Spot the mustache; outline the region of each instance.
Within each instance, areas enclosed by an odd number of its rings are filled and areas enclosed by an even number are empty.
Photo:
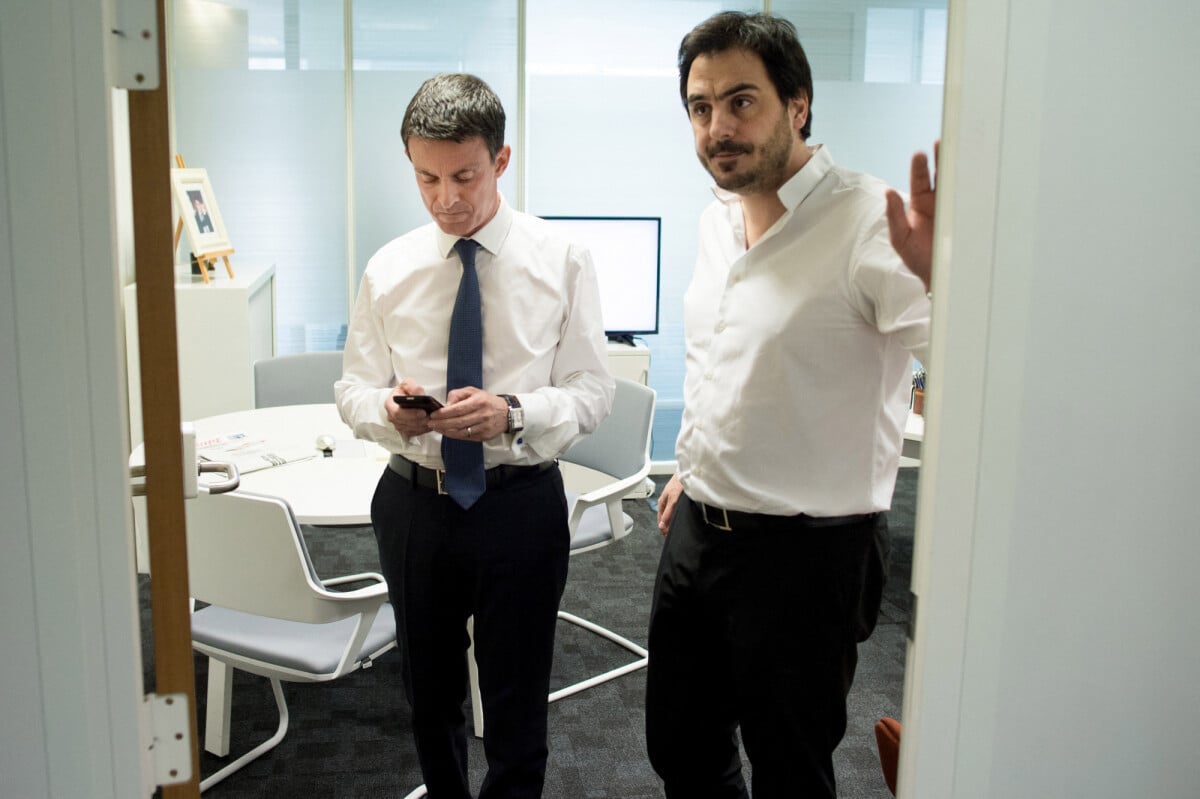
[[[706,149],[706,155],[710,158],[722,153],[741,153],[748,154],[752,152],[752,146],[748,144],[744,143],[728,141],[723,141]]]

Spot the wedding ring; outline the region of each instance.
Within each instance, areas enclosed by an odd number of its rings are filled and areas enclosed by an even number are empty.
[[[470,438],[472,437],[472,430],[471,426],[467,426],[467,437]]]

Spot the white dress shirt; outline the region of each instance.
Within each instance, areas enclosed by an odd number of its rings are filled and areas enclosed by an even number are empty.
[[[680,478],[690,498],[727,509],[781,515],[835,516],[888,510],[894,488],[911,385],[911,356],[922,358],[928,342],[929,304],[923,283],[904,267],[889,242],[882,182],[835,166],[827,148],[819,147],[804,167],[778,191],[787,212],[748,250],[739,197],[721,190],[702,216],[697,267],[685,297],[686,374],[684,388],[685,407],[676,450]]]
[[[485,467],[503,464],[530,465],[552,460],[597,426],[609,413],[615,386],[607,368],[606,343],[596,277],[588,251],[557,236],[546,222],[511,209],[502,199],[496,215],[472,237],[480,246],[476,259],[482,305],[484,391],[516,395],[525,411],[525,430],[484,441]],[[342,418],[360,438],[369,439],[426,467],[442,468],[440,434],[432,432],[411,439],[399,434],[387,419],[383,403],[401,381],[409,378],[444,403],[450,320],[463,268],[453,247],[457,239],[430,223],[386,244],[367,262],[348,329],[342,379],[335,384],[335,396]]]

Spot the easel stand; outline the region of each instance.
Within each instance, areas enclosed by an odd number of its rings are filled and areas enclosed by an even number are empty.
[[[208,274],[208,270],[215,267],[216,261],[218,257],[222,258],[229,277],[232,279],[234,275],[228,256],[234,252],[233,248],[204,254],[195,254],[200,273],[205,283],[209,283],[210,279]],[[178,233],[175,238],[178,242]]]
[[[234,248],[227,248],[203,253],[194,253],[199,268],[200,274],[206,284],[211,282],[207,271],[211,268],[215,268],[215,264],[218,257],[222,259],[228,275],[232,280],[234,273],[228,256],[234,253]],[[174,236],[174,247],[173,252],[177,252],[184,224],[182,217],[177,220]],[[178,168],[183,169],[187,166],[181,154],[176,154],[175,159]]]

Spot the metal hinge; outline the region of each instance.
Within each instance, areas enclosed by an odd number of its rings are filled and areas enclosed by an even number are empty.
[[[110,81],[117,88],[135,90],[150,90],[159,88],[160,81],[158,56],[157,4],[152,0],[117,0],[108,7],[111,16],[106,16],[106,23],[111,40]]]
[[[155,785],[170,785],[189,782],[192,778],[192,743],[190,737],[190,718],[187,695],[183,693],[160,695],[151,693],[144,696],[144,710],[147,714],[151,739],[144,754],[144,760],[150,760],[144,773],[153,772]]]
[[[906,626],[906,635],[909,642],[915,641],[915,633],[917,616],[918,602],[918,596],[910,590],[909,593],[910,605],[910,609]]]

